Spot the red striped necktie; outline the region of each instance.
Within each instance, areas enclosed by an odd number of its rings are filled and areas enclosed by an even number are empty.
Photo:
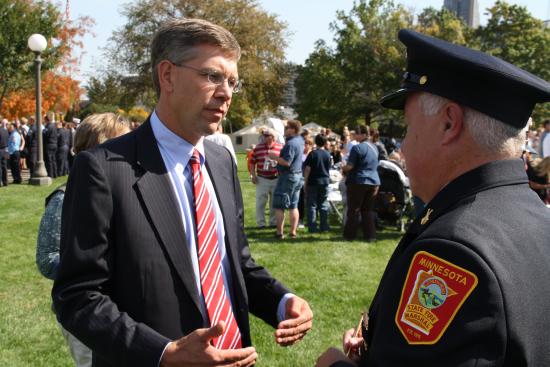
[[[219,349],[234,349],[242,347],[240,330],[236,322],[228,295],[224,285],[216,224],[215,211],[201,171],[199,152],[195,148],[189,162],[192,171],[195,212],[195,219],[197,231],[199,266],[201,285],[211,326],[215,325],[218,321],[225,321],[226,327],[223,335],[213,340],[214,346]]]

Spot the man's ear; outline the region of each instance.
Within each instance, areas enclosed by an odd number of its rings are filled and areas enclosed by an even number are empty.
[[[175,66],[171,62],[167,60],[163,60],[156,66],[158,75],[159,81],[160,90],[169,93],[173,92],[174,88],[174,82],[173,78],[174,76]]]
[[[451,143],[455,141],[459,138],[463,130],[464,126],[464,109],[459,105],[453,102],[448,102],[442,109],[442,123],[443,137],[442,144],[446,145]]]

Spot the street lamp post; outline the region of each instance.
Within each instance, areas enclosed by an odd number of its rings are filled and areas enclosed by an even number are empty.
[[[32,34],[28,40],[28,46],[36,55],[35,61],[36,71],[36,115],[35,122],[37,126],[35,130],[38,138],[38,160],[32,173],[29,182],[31,184],[40,186],[52,184],[52,179],[48,177],[43,158],[43,146],[42,123],[41,100],[41,81],[40,72],[42,60],[40,56],[42,52],[46,49],[47,43],[45,37],[40,34]]]

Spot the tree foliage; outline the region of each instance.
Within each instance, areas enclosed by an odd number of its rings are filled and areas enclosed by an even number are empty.
[[[89,79],[86,87],[88,99],[93,103],[101,105],[113,105],[123,109],[128,110],[135,106],[137,96],[133,91],[134,89],[139,87],[139,78],[134,76],[129,76],[125,77],[117,73],[110,72],[102,76],[92,77]]]
[[[2,30],[0,34],[0,111],[5,96],[12,91],[32,85],[32,69],[34,56],[28,47],[27,42],[29,36],[34,33],[40,33],[50,39],[60,32],[61,26],[59,13],[55,6],[46,1],[0,0],[0,19],[2,19]],[[61,57],[60,47],[52,47],[51,43],[49,48],[44,52],[44,68],[48,69],[53,67]]]
[[[150,56],[150,42],[155,32],[163,22],[170,18],[202,18],[223,26],[235,35],[242,49],[242,57],[239,63],[239,73],[244,82],[245,87],[242,93],[235,97],[228,118],[232,120],[233,126],[238,127],[250,122],[252,115],[251,111],[259,111],[276,107],[280,102],[288,75],[284,63],[284,50],[287,44],[286,24],[278,20],[276,16],[270,14],[261,9],[255,0],[139,0],[126,6],[123,12],[127,19],[126,23],[113,34],[108,54],[113,63],[112,68],[123,71],[118,75],[136,75],[135,87],[127,92],[134,92],[134,98],[151,107],[156,103],[152,91]]]
[[[314,120],[334,128],[346,124],[353,126],[360,121],[369,123],[384,113],[379,104],[382,91],[387,91],[389,86],[398,84],[404,69],[403,47],[395,38],[397,31],[412,24],[412,15],[400,5],[394,5],[392,1],[376,0],[361,0],[354,4],[349,14],[339,11],[336,15],[337,20],[330,25],[335,34],[336,49],[331,49],[323,42],[318,42],[315,50],[299,73],[296,84],[298,99],[297,110],[303,120]]]
[[[524,6],[512,5],[502,1],[497,1],[492,8],[487,9],[490,17],[486,25],[478,28],[475,34],[475,44],[483,51],[503,59],[548,81],[550,80],[550,63],[547,58],[550,53],[550,28],[545,27],[542,21],[532,16]],[[539,104],[536,108],[533,115],[535,123],[539,125],[543,119],[550,117],[550,107],[548,103],[543,105]]]
[[[415,26],[415,30],[430,36],[439,38],[457,44],[465,46],[470,44],[473,37],[473,33],[472,29],[468,27],[462,19],[458,18],[454,14],[444,7],[438,10],[432,7],[428,7],[421,12],[418,16],[417,22]]]
[[[42,54],[42,108],[46,111],[50,109],[66,111],[75,105],[79,100],[82,92],[78,82],[72,79],[71,73],[77,71],[78,60],[73,53],[74,49],[83,46],[80,39],[94,22],[89,17],[82,17],[74,22],[64,18],[56,6],[47,1],[15,0],[0,0],[0,17],[2,21],[2,32],[0,32],[0,113],[9,118],[32,114],[35,108],[34,74],[34,65],[33,61],[35,57],[28,47],[27,42],[29,36],[34,33],[41,33],[48,41],[48,46]]]
[[[42,107],[43,111],[68,111],[74,107],[74,102],[79,100],[82,90],[79,85],[79,82],[66,75],[62,75],[50,70],[45,72],[41,80],[42,98]],[[22,88],[9,93],[2,107],[2,114],[8,118],[12,118],[33,115],[35,111],[35,88]]]
[[[301,119],[305,121],[313,121],[326,126],[336,126],[342,123],[345,112],[347,88],[345,77],[341,69],[338,64],[333,50],[328,47],[324,41],[318,40],[314,51],[306,61],[304,66],[298,67],[295,85],[299,97],[296,109]]]
[[[397,6],[390,0],[358,0],[348,14],[339,11],[332,26],[334,33],[335,49],[330,48],[324,41],[318,41],[314,51],[299,70],[296,85],[298,101],[297,110],[302,120],[318,122],[330,127],[339,128],[343,123],[353,126],[358,120],[368,123],[374,122],[383,131],[391,130],[395,133],[401,118],[399,114],[381,108],[379,104],[380,97],[399,86],[404,71],[406,56],[405,49],[396,36],[400,28],[412,28],[423,33],[455,43],[481,50],[502,58],[546,80],[550,80],[550,63],[546,60],[550,52],[550,29],[544,28],[542,22],[530,15],[525,7],[509,5],[499,0],[489,11],[490,18],[486,26],[472,30],[460,19],[446,9],[425,8],[414,21],[413,15],[401,6]],[[534,114],[536,122],[540,122],[544,116],[550,116],[550,108],[539,105]]]

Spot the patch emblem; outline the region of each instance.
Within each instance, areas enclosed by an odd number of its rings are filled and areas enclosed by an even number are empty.
[[[416,254],[412,260],[402,292],[401,298],[395,319],[397,326],[409,344],[434,344],[440,339],[462,305],[477,285],[478,280],[476,275],[466,270],[427,252],[421,251]]]

